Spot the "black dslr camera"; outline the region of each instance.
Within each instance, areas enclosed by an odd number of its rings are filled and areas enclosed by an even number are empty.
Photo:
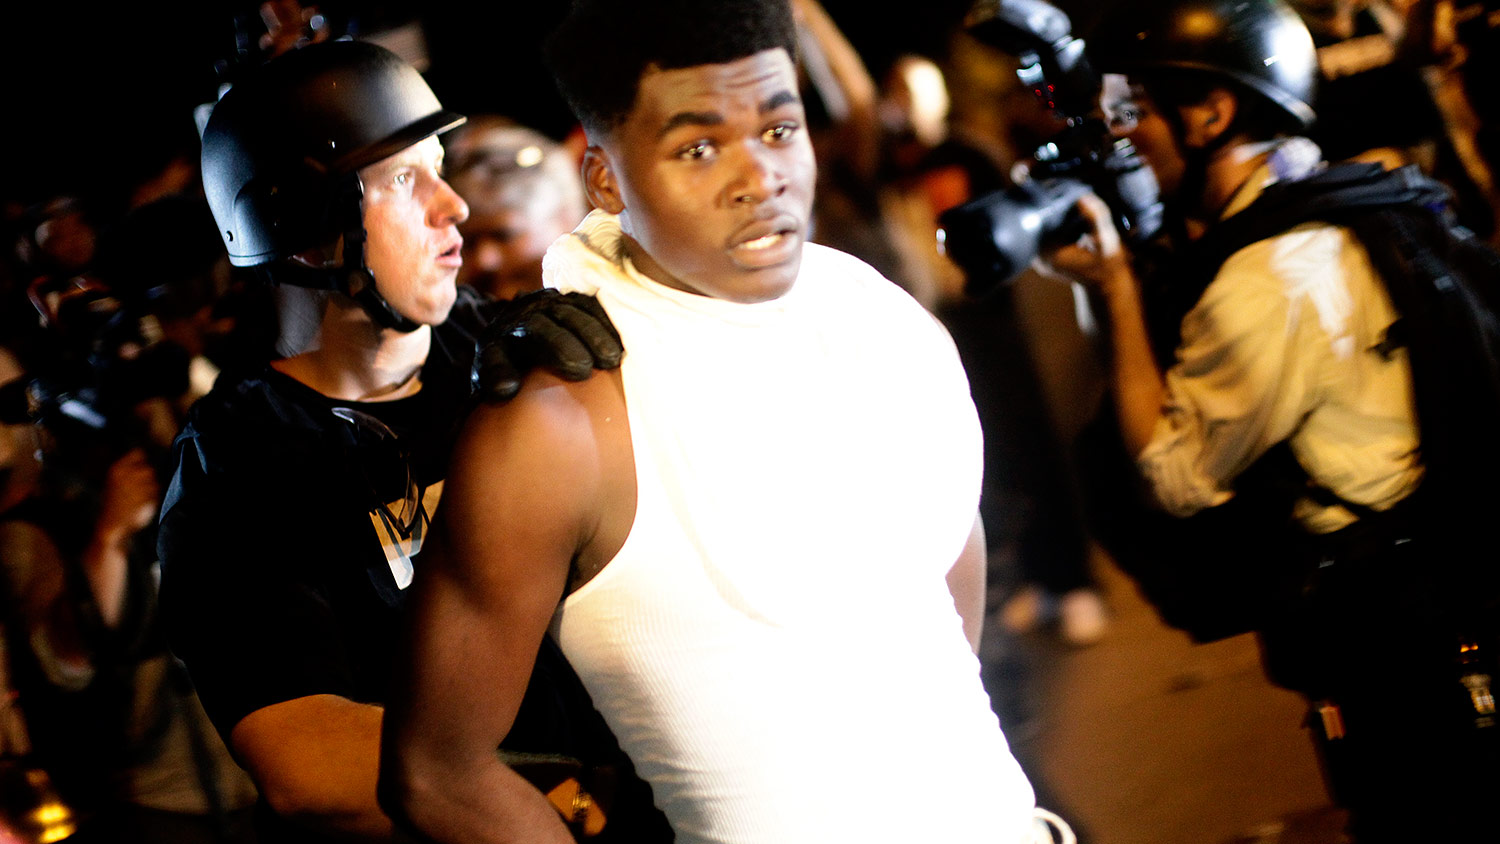
[[[1083,41],[1071,35],[1071,22],[1065,12],[1041,0],[980,0],[969,12],[964,26],[976,39],[1018,57],[1018,78],[1064,123],[1064,128],[1037,149],[1017,184],[950,209],[939,217],[939,240],[944,253],[965,272],[967,293],[978,296],[1016,278],[1044,247],[1072,243],[1088,231],[1087,223],[1075,207],[1080,196],[1092,190],[1111,208],[1117,228],[1130,243],[1147,242],[1161,230],[1163,208],[1155,175],[1126,139],[1114,139],[1096,112],[1101,83],[1086,59]]]
[[[0,424],[39,424],[50,432],[58,447],[49,460],[56,470],[80,479],[98,479],[116,458],[148,441],[144,424],[131,410],[139,402],[158,397],[173,398],[188,391],[188,354],[179,345],[163,341],[156,317],[140,303],[129,301],[100,285],[69,285],[68,294],[45,314],[52,340],[30,376],[0,387]]]

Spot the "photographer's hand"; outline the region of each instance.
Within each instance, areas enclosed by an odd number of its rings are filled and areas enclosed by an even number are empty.
[[[1052,251],[1038,266],[1041,271],[1060,270],[1077,279],[1099,293],[1108,312],[1112,353],[1111,378],[1123,438],[1132,456],[1138,456],[1147,446],[1162,414],[1165,386],[1150,346],[1140,294],[1140,285],[1107,205],[1091,192],[1080,199],[1078,208],[1091,225],[1092,232],[1075,243]]]
[[[1055,249],[1038,259],[1040,271],[1047,274],[1063,273],[1084,283],[1107,298],[1139,288],[1131,263],[1130,257],[1114,224],[1110,209],[1096,194],[1088,193],[1080,198],[1077,207],[1090,226],[1090,232],[1074,243]]]
[[[155,472],[143,450],[135,449],[114,462],[107,473],[100,512],[96,521],[92,539],[83,557],[83,567],[103,624],[112,628],[118,625],[124,605],[129,543],[137,533],[151,524],[155,517],[161,498],[161,490]]]
[[[595,369],[612,369],[619,366],[624,352],[619,336],[609,318],[595,298],[579,293],[562,293],[553,289],[543,289],[517,298],[503,305],[479,341],[472,379],[479,394],[487,401],[507,401],[518,392],[525,374],[539,365],[568,380],[579,381],[588,378]]]

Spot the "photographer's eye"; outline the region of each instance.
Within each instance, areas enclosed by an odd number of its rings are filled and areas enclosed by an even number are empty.
[[[1144,115],[1142,111],[1132,104],[1115,104],[1107,107],[1107,123],[1110,130],[1117,134],[1127,133],[1135,129]]]

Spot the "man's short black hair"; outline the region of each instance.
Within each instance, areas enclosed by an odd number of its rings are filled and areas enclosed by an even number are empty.
[[[797,55],[795,26],[788,0],[574,0],[570,13],[548,40],[544,52],[561,92],[582,125],[589,133],[610,131],[622,123],[634,105],[640,78],[651,67],[667,70],[730,62],[781,46],[795,60]]]

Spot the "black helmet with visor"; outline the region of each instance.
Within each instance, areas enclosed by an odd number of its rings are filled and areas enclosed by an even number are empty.
[[[1141,76],[1164,71],[1189,71],[1228,81],[1263,98],[1290,118],[1293,126],[1304,129],[1312,124],[1318,71],[1317,54],[1309,31],[1295,10],[1280,0],[1168,0],[1164,2],[1123,1],[1107,12],[1087,39],[1089,60],[1099,72]]]
[[[445,110],[418,71],[389,50],[364,41],[338,41],[306,46],[269,61],[232,86],[213,107],[202,138],[202,171],[205,194],[234,267],[259,267],[277,263],[276,280],[301,286],[339,290],[353,296],[379,324],[406,331],[418,326],[392,309],[379,294],[364,262],[359,169],[463,123],[462,115]],[[342,259],[334,266],[305,266],[285,259],[335,244],[342,238]]]

